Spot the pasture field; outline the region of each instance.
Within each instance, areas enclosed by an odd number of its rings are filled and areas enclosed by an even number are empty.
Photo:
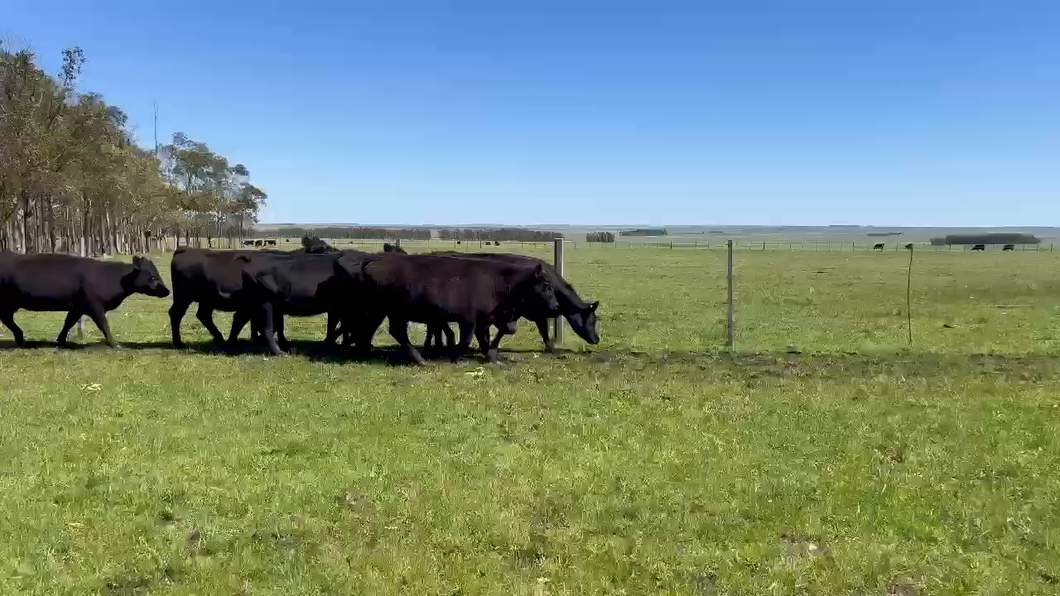
[[[133,296],[109,318],[123,351],[105,349],[92,323],[86,323],[86,348],[57,351],[52,345],[64,315],[19,312],[15,317],[38,347],[13,351],[7,330],[0,331],[0,594],[656,594],[1056,594],[1060,588],[1060,253],[916,253],[913,275],[913,345],[906,340],[905,284],[908,253],[740,252],[737,263],[737,352],[725,352],[724,254],[716,251],[641,249],[568,251],[567,276],[585,299],[600,299],[601,345],[588,348],[568,331],[564,354],[543,355],[533,326],[523,322],[499,365],[483,365],[476,358],[412,369],[397,360],[384,333],[377,334],[378,358],[361,363],[315,346],[325,327],[322,317],[288,322],[297,353],[280,359],[249,348],[238,357],[215,353],[192,310],[184,320],[185,352],[170,349],[167,301]],[[167,256],[154,260],[168,274]]]

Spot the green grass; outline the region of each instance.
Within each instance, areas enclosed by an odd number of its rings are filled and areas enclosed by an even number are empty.
[[[712,251],[629,250],[568,252],[568,276],[583,296],[601,300],[601,345],[590,349],[568,333],[569,353],[544,356],[532,325],[523,324],[501,365],[437,363],[418,369],[386,361],[348,362],[312,348],[325,324],[318,317],[288,323],[301,352],[284,359],[253,352],[234,357],[211,353],[206,345],[182,353],[168,349],[168,301],[135,296],[109,317],[113,331],[128,349],[10,349],[10,334],[0,335],[0,594],[888,594],[1051,594],[1060,591],[1060,337],[1056,322],[1060,253],[916,253],[912,347],[905,340],[905,254],[741,252],[737,261],[739,352],[724,353],[724,255]],[[53,342],[62,314],[16,314],[31,341]],[[188,342],[205,342],[209,337],[190,312],[182,329]],[[88,322],[85,343],[101,339]]]

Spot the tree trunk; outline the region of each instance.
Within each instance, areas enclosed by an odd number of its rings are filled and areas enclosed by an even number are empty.
[[[25,189],[20,194],[18,207],[16,210],[16,230],[18,249],[19,254],[27,254],[28,251],[26,219],[28,207],[28,199]]]

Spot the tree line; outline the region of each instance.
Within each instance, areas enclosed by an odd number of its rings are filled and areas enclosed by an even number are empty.
[[[438,237],[443,240],[493,240],[519,242],[546,242],[563,237],[560,232],[533,230],[521,228],[500,228],[498,229],[438,229]]]
[[[393,229],[374,227],[350,227],[332,226],[316,227],[294,226],[281,226],[272,235],[279,237],[315,237],[333,239],[368,239],[391,240],[403,239],[412,240],[427,240],[431,238],[431,230],[426,228]]]
[[[586,234],[586,241],[592,243],[596,242],[603,243],[615,243],[615,235],[611,232],[591,232]]]
[[[241,164],[232,164],[207,146],[180,133],[174,134],[171,143],[151,150],[136,146],[127,115],[120,107],[108,104],[99,93],[78,91],[77,82],[87,58],[77,46],[63,51],[60,71],[54,75],[46,73],[31,50],[10,51],[0,43],[0,251],[85,253],[93,255],[168,249],[166,238],[206,238],[209,247],[215,238],[228,238],[230,245],[251,226],[268,196],[249,182],[249,171]]]
[[[983,233],[981,234],[953,234],[930,239],[931,245],[944,246],[942,245],[1011,244],[1038,244],[1042,241],[1032,234],[1018,233]]]

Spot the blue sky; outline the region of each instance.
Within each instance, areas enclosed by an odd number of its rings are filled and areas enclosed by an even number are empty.
[[[1060,3],[1053,1],[904,0],[860,2],[834,0],[694,2],[317,2],[104,3],[0,2],[0,34],[10,45],[30,45],[54,72],[63,46],[80,45],[88,58],[81,85],[127,110],[145,146],[152,142],[152,101],[158,102],[160,139],[181,130],[250,169],[252,181],[270,193],[265,222],[674,224],[1060,225]]]

